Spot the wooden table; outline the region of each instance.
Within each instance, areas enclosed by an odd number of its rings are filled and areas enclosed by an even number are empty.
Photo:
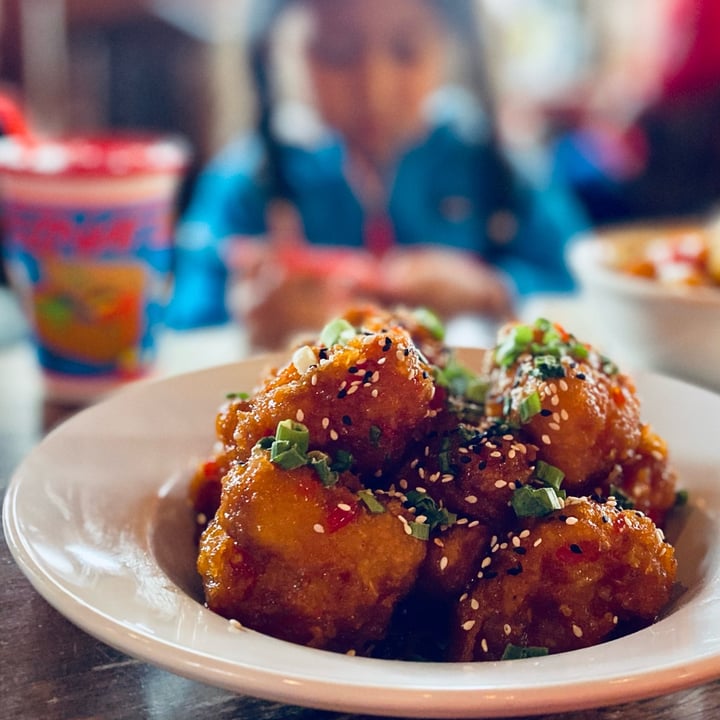
[[[94,639],[70,623],[39,596],[15,564],[4,540],[0,544],[0,719],[24,720],[146,718],[176,720],[206,718],[217,720],[349,720],[349,715],[287,706],[238,695],[183,678],[127,656]],[[0,348],[0,492],[4,495],[13,470],[49,428],[73,410],[44,404],[40,380],[30,347],[23,340]],[[642,702],[562,715],[563,720],[702,720],[720,717],[720,680],[694,689]],[[244,352],[233,331],[222,333],[198,333],[166,339],[162,349],[160,366],[161,372],[175,372],[229,360]]]

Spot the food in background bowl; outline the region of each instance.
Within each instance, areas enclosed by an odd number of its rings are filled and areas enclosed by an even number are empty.
[[[619,242],[612,246],[608,259],[609,263],[622,272],[641,277],[647,278],[668,286],[720,286],[720,245],[718,232],[704,226],[678,226],[660,230],[649,229],[645,238],[638,234],[636,242]]]
[[[580,286],[588,327],[597,343],[626,367],[652,369],[720,391],[720,285],[716,282],[718,264],[718,236],[714,229],[691,224],[629,226],[597,231],[576,240],[569,248],[568,260]]]
[[[209,608],[237,623],[286,640],[322,649],[382,657],[457,661],[490,660],[556,653],[591,646],[654,622],[669,601],[677,569],[673,550],[659,529],[676,500],[675,479],[664,443],[642,419],[633,380],[597,351],[549,320],[504,326],[480,373],[467,370],[456,352],[442,345],[442,329],[431,314],[355,310],[327,326],[315,343],[300,347],[251,394],[232,395],[217,414],[217,451],[196,472],[189,490],[201,529],[197,564]]]

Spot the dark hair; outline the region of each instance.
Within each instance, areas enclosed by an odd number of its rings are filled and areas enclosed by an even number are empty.
[[[477,0],[425,0],[446,23],[448,28],[461,42],[468,58],[468,84],[478,99],[485,115],[487,140],[492,160],[496,166],[492,191],[497,196],[491,203],[500,209],[507,205],[510,196],[512,181],[510,169],[501,151],[497,133],[495,108],[487,71],[487,66],[481,34]],[[290,199],[291,193],[280,162],[280,146],[272,128],[272,92],[270,74],[270,42],[277,20],[288,7],[305,3],[310,0],[256,0],[251,16],[249,29],[250,69],[256,92],[257,108],[257,130],[266,150],[266,161],[263,175],[271,196],[282,199]]]

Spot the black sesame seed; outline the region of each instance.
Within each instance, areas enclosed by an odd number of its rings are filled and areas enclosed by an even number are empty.
[[[351,374],[355,374],[360,370],[355,366],[350,366],[348,369],[348,373]]]
[[[509,568],[506,572],[507,574],[512,576],[516,576],[522,573],[524,568],[522,566],[519,562],[518,565],[512,568]]]
[[[492,579],[496,577],[497,577],[498,573],[495,571],[488,571],[484,573],[484,579]]]
[[[342,417],[342,421],[344,425],[352,425],[352,421],[350,416],[348,415],[343,415]]]
[[[525,547],[519,546],[520,547],[515,547],[513,548],[513,552],[519,555],[525,555],[527,551]]]
[[[343,388],[338,393],[336,397],[339,399],[345,398],[347,395],[347,390]]]
[[[546,417],[550,416],[552,415],[552,411],[548,409],[542,409],[540,412],[541,416]]]
[[[485,470],[487,466],[487,461],[483,460],[478,464],[478,470]]]
[[[586,379],[586,375],[584,373],[580,372],[575,375],[576,378],[580,380],[584,380]]]
[[[570,545],[570,549],[572,553],[577,554],[582,554],[582,550],[580,546],[574,543]]]
[[[471,462],[471,458],[467,455],[462,455],[461,454],[460,461],[463,464],[467,464]]]
[[[382,348],[383,352],[387,352],[392,346],[393,342],[391,338],[386,336],[384,344]]]
[[[328,359],[328,349],[323,347],[322,349],[321,347],[318,353],[320,360],[324,360]]]

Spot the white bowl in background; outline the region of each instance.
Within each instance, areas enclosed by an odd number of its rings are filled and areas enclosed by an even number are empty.
[[[582,236],[572,243],[568,250],[568,261],[580,287],[581,301],[587,315],[586,325],[591,328],[601,350],[626,369],[651,369],[720,391],[720,287],[664,284],[653,279],[632,275],[620,269],[622,265],[641,257],[648,244],[666,237],[670,240],[679,233],[700,231],[700,225],[643,225],[611,229]]]

